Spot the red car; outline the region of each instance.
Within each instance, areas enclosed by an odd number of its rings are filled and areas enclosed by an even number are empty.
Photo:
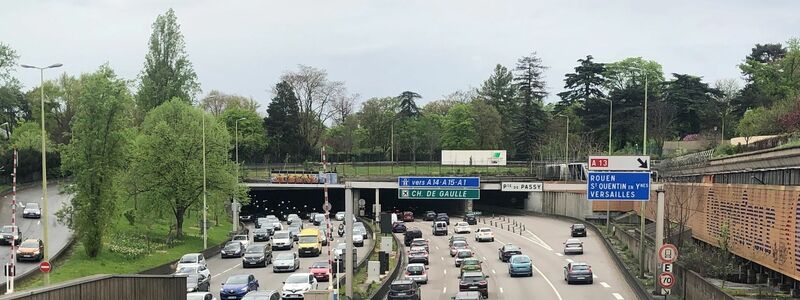
[[[402,213],[402,218],[404,222],[412,222],[414,221],[414,217],[413,212],[407,211],[406,211]]]
[[[311,273],[317,281],[329,281],[329,276],[330,268],[328,263],[326,262],[315,262],[309,268]]]

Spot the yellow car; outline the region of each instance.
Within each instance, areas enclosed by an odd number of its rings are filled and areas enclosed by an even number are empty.
[[[320,256],[322,249],[322,238],[320,230],[313,228],[307,228],[309,229],[304,229],[300,232],[298,240],[298,252],[299,256]]]

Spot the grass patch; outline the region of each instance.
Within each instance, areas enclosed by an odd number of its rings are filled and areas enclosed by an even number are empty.
[[[368,273],[367,262],[363,267],[354,271],[354,274],[352,283],[354,296],[358,295],[362,299],[367,299],[381,287],[381,282],[374,282],[368,285],[365,285]],[[393,243],[392,244],[393,254],[390,254],[389,261],[389,270],[387,274],[391,274],[396,266],[397,264],[397,255],[398,246],[395,240],[392,239]],[[379,261],[379,249],[375,249],[370,257],[367,258],[366,261]],[[373,232],[379,232],[377,226],[372,222],[365,222],[365,225],[370,227]],[[381,235],[377,234],[373,244],[375,247],[379,247],[378,243],[380,243]],[[342,287],[339,291],[340,299],[344,299],[346,289]]]
[[[97,274],[129,274],[138,273],[180,258],[183,254],[203,251],[203,241],[199,224],[190,224],[189,220],[195,220],[187,216],[187,220],[184,224],[184,237],[180,239],[167,239],[171,220],[166,216],[164,220],[154,222],[147,226],[137,223],[130,225],[124,214],[118,214],[113,221],[112,226],[107,235],[104,247],[100,255],[94,258],[86,256],[84,245],[78,242],[55,265],[50,277],[51,284]],[[226,219],[219,218],[219,223],[208,230],[208,243],[209,247],[225,242],[231,229],[231,222]],[[38,273],[17,284],[20,291],[43,286],[43,276]],[[215,224],[211,218],[208,223]]]

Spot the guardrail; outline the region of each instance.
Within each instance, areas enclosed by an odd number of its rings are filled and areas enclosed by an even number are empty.
[[[405,247],[403,242],[395,235],[391,234],[394,240],[397,245],[397,262],[393,271],[377,291],[371,298],[373,300],[381,300],[386,298],[387,296],[392,282],[398,279],[402,269],[404,269],[405,261]]]
[[[33,300],[42,299],[57,300],[92,299],[139,300],[137,299],[159,300],[186,299],[186,277],[169,275],[95,275],[28,291],[15,293],[11,295],[0,297],[4,300]]]

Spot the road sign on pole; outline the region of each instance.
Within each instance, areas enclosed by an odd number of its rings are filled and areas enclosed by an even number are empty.
[[[659,285],[663,288],[669,289],[670,288],[674,285],[675,281],[674,275],[672,273],[662,272],[658,277],[658,281]]]
[[[662,264],[670,264],[674,262],[678,257],[678,251],[676,247],[674,245],[670,244],[665,244],[659,248],[659,259]]]
[[[398,186],[401,188],[455,188],[476,189],[480,188],[480,177],[424,177],[402,176],[398,178]]]
[[[539,182],[501,182],[501,191],[516,192],[543,192],[543,183]]]
[[[398,191],[398,198],[401,199],[480,199],[480,190],[474,189],[410,189],[400,188]]]
[[[589,201],[596,200],[643,201],[649,201],[650,195],[650,172],[602,172],[590,171],[587,183],[587,196]]]
[[[590,156],[589,159],[588,169],[591,171],[650,171],[650,156]]]
[[[39,268],[41,272],[48,273],[52,270],[52,268],[51,264],[47,261],[43,261],[42,263],[41,261]]]
[[[673,264],[671,263],[664,263],[662,264],[661,265],[661,270],[662,274],[663,272],[672,273],[673,269]]]

